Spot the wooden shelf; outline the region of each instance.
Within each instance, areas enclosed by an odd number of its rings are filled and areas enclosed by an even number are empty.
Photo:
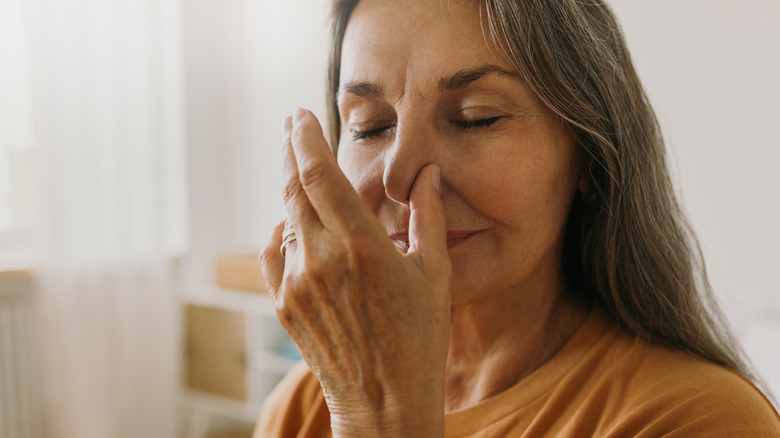
[[[182,301],[186,304],[193,304],[211,307],[243,313],[275,317],[275,313],[270,296],[265,294],[247,293],[239,290],[223,288],[211,285],[192,285],[183,287]]]
[[[287,372],[300,361],[285,357],[266,351],[254,351],[249,354],[247,358],[247,369],[257,371],[283,376]]]
[[[257,422],[261,412],[261,406],[234,399],[192,389],[188,389],[185,393],[184,402],[187,407],[194,410],[220,415],[229,418],[251,423]]]

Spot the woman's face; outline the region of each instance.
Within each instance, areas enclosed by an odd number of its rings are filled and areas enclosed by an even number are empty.
[[[442,182],[440,191],[446,215],[449,252],[453,267],[453,304],[463,304],[498,293],[544,291],[561,286],[561,252],[565,222],[581,178],[581,155],[564,124],[537,99],[495,48],[488,45],[482,31],[477,1],[414,0],[400,1],[362,0],[353,12],[344,37],[338,102],[342,126],[338,157],[340,165],[365,203],[374,212],[400,250],[408,248],[409,192],[419,171],[430,162],[440,166]]]

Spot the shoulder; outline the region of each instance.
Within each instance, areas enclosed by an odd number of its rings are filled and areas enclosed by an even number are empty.
[[[634,339],[631,346],[626,352],[625,362],[614,370],[616,376],[620,376],[624,387],[613,431],[620,436],[653,436],[669,434],[683,436],[780,436],[780,417],[766,396],[750,381],[735,371],[708,361],[693,354],[671,350]]]
[[[301,361],[286,375],[268,396],[263,405],[260,421],[255,432],[255,437],[310,436],[330,436],[329,416],[320,385],[317,379],[311,372],[305,362]]]

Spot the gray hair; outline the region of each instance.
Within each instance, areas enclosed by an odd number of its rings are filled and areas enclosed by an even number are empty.
[[[698,242],[676,198],[666,162],[666,150],[656,117],[635,71],[620,28],[610,8],[600,0],[482,0],[480,10],[487,25],[484,34],[523,78],[539,99],[562,119],[588,158],[590,186],[587,194],[580,194],[574,202],[567,225],[563,264],[567,279],[573,289],[601,303],[629,330],[650,342],[677,350],[692,352],[757,381],[713,296]],[[342,42],[349,18],[359,0],[334,0],[332,12],[332,34],[327,95],[331,147],[337,152],[340,133],[340,121],[336,99],[339,83]]]

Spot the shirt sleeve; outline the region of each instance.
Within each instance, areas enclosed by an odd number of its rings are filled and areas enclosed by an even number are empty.
[[[680,388],[663,388],[659,386],[654,395],[649,395],[625,416],[616,429],[608,436],[665,437],[780,437],[780,417],[768,398],[749,381],[736,373],[729,371],[723,377],[708,385],[693,385]]]

